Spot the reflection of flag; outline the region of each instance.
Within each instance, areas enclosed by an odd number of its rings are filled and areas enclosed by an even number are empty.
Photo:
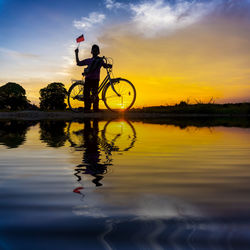
[[[77,38],[76,41],[78,43],[79,43],[85,40],[83,34]]]
[[[79,193],[80,195],[80,190],[84,189],[82,188],[84,187],[80,187],[76,188],[72,191],[75,193]]]

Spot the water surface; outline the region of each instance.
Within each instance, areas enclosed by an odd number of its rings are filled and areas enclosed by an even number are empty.
[[[183,123],[155,121],[134,122],[122,120],[101,121],[97,120],[85,120],[76,122],[54,121],[0,121],[0,249],[214,249],[250,249],[250,243],[250,129],[245,126],[240,127],[212,126],[194,124],[187,121]]]

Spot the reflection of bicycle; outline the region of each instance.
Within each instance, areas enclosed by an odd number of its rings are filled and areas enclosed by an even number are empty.
[[[109,155],[113,152],[123,152],[127,151],[133,147],[135,143],[136,139],[136,132],[133,126],[129,121],[121,120],[109,120],[100,131],[100,136],[98,136],[98,142],[102,150],[105,154]],[[84,146],[84,140],[83,135],[84,131],[81,127],[79,130],[80,123],[76,122],[70,122],[67,131],[68,135],[68,139],[72,147],[77,151],[81,151]]]
[[[71,146],[74,150],[83,152],[83,159],[82,163],[76,166],[74,175],[75,175],[79,183],[82,179],[82,175],[90,175],[95,178],[91,181],[97,186],[102,186],[102,183],[100,182],[109,171],[109,166],[112,166],[112,152],[123,152],[127,151],[133,147],[136,139],[136,133],[134,128],[130,122],[126,121],[116,121],[112,120],[107,122],[101,122],[99,123],[98,119],[94,119],[90,120],[89,119],[82,122],[70,122],[67,130],[68,136],[68,140]],[[79,193],[77,189],[73,191]]]
[[[132,124],[128,121],[118,121],[110,120],[105,124],[104,128],[101,132],[102,136],[102,140],[107,144],[109,145],[113,152],[114,151],[119,152],[123,152],[127,151],[133,147],[136,140],[136,132]]]
[[[129,110],[133,105],[135,101],[136,97],[136,92],[135,88],[131,82],[125,79],[121,78],[111,78],[112,68],[106,68],[107,74],[106,76],[100,85],[98,89],[98,94],[102,93],[101,94],[101,100],[103,100],[105,105],[109,110],[114,111],[122,111]],[[68,105],[72,111],[77,112],[83,111],[84,91],[84,80],[75,80],[69,89],[68,94]],[[106,57],[103,57],[103,60],[107,63],[111,64]],[[92,95],[91,97],[92,103],[96,97]]]

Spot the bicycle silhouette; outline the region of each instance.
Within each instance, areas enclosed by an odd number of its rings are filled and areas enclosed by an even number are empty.
[[[107,108],[112,111],[125,111],[130,109],[133,105],[135,101],[136,97],[136,91],[134,86],[131,82],[126,79],[122,78],[111,78],[112,71],[112,67],[110,68],[106,68],[107,75],[99,86],[98,91],[98,95],[101,93],[101,96],[100,100],[102,100]],[[81,80],[72,80],[73,83],[69,89],[68,94],[68,105],[71,110],[75,112],[79,112],[83,111],[84,91],[84,78]],[[112,65],[112,59],[107,58],[103,57],[104,62]],[[93,102],[98,96],[94,96],[91,92],[91,101]]]

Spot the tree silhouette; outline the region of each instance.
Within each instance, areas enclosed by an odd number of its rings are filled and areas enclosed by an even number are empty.
[[[40,106],[41,110],[65,110],[66,106],[66,105],[64,102],[65,99],[67,95],[67,91],[64,86],[64,84],[58,82],[55,82],[48,84],[48,86],[40,90]]]
[[[30,105],[29,101],[26,96],[26,92],[24,88],[20,85],[16,83],[10,82],[8,82],[8,83],[0,87],[0,109],[15,110],[22,110],[28,108]]]

